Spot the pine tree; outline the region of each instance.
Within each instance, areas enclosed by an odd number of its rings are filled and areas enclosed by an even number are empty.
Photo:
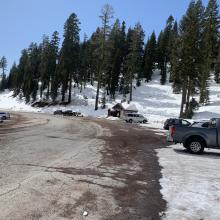
[[[51,76],[50,75],[49,65],[50,61],[50,41],[48,36],[44,35],[43,37],[43,41],[41,45],[40,46],[41,55],[40,70],[40,85],[41,83],[40,90],[40,98],[44,97],[43,96],[43,92],[46,88],[47,90],[47,97],[45,98],[49,98],[50,79]]]
[[[198,76],[200,72],[201,60],[201,48],[202,28],[202,24],[203,20],[202,17],[203,11],[203,7],[201,1],[191,1],[187,11],[180,24],[180,28],[181,48],[182,49],[181,56],[181,70],[182,76],[181,74],[182,84],[182,99],[180,115],[182,117],[186,117],[189,111],[190,97],[195,93],[195,89],[198,85]]]
[[[215,69],[215,81],[218,83],[220,83],[220,76],[219,78],[220,74],[220,48],[219,46],[218,52],[217,63]]]
[[[119,78],[122,68],[123,61],[125,56],[125,49],[126,35],[125,31],[126,27],[125,26],[125,22],[122,23],[122,26],[117,18],[110,33],[109,39],[107,43],[109,54],[107,54],[106,64],[106,69],[107,73],[106,78],[107,76],[107,95],[109,91],[112,99],[116,98],[115,97],[115,93],[119,86]]]
[[[178,66],[179,54],[180,50],[178,50],[179,44],[179,37],[178,24],[176,20],[175,22],[172,31],[172,33],[170,41],[171,54],[170,55],[170,77],[169,82],[174,84],[173,85],[174,93],[179,93],[181,89],[180,85],[181,83],[180,76],[178,73]]]
[[[209,91],[208,86],[209,88],[208,81],[210,76],[210,72],[212,68],[212,64],[218,53],[218,36],[219,34],[218,30],[220,22],[218,13],[219,13],[218,9],[218,5],[216,0],[210,0],[204,14],[204,24],[203,22],[204,28],[202,42],[202,51],[201,51],[203,58],[203,60],[201,68],[201,73],[199,82],[200,82],[199,86],[200,92],[200,103],[204,104],[205,102],[206,104],[209,100]],[[216,82],[218,77],[215,73]]]
[[[68,99],[68,103],[72,102],[71,101],[72,88],[72,84],[73,78],[77,79],[77,72],[79,64],[80,43],[80,39],[79,34],[80,30],[79,25],[80,23],[75,13],[74,13],[69,16],[64,26],[64,38],[61,50],[60,61],[60,69],[62,77],[62,100],[64,103],[65,99],[65,94],[68,88],[69,92]]]
[[[161,31],[158,37],[157,46],[157,60],[158,66],[161,72],[161,84],[164,85],[166,81],[166,44],[164,31]]]
[[[50,46],[51,50],[50,54],[51,54],[50,70],[51,74],[51,91],[50,95],[52,99],[53,103],[56,99],[58,94],[58,89],[60,85],[60,78],[58,70],[59,54],[59,41],[60,41],[59,37],[59,33],[56,31],[55,31],[52,36],[52,38],[50,42]]]
[[[92,35],[88,43],[89,59],[90,70],[89,77],[92,87],[94,84],[94,80],[95,78],[98,79],[99,66],[101,62],[101,55],[100,57],[101,51],[100,52],[101,46],[101,40],[100,40],[102,37],[101,29],[99,28],[97,28],[95,32]]]
[[[4,90],[6,87],[6,83],[7,83],[6,79],[6,75],[7,61],[5,57],[3,56],[0,61],[0,67],[2,70],[2,78],[0,82],[0,91],[4,91]]]
[[[106,52],[106,43],[108,39],[111,29],[110,22],[113,17],[113,9],[110,5],[106,4],[102,9],[101,13],[100,18],[102,22],[101,34],[100,36],[101,38],[99,39],[100,43],[100,56],[98,66],[97,86],[96,97],[95,106],[95,110],[98,110],[99,96],[99,94],[103,76],[105,74],[106,66],[105,68]],[[104,87],[106,83],[104,81]],[[103,92],[105,93],[105,91]],[[105,94],[103,95],[105,96]]]
[[[12,90],[16,88],[16,79],[18,75],[18,69],[16,63],[13,63],[12,68],[10,70],[9,75],[7,79],[7,89]]]
[[[87,37],[85,34],[84,39],[83,43],[80,46],[80,61],[79,74],[80,88],[80,92],[82,92],[83,86],[84,83],[84,88],[88,80],[90,73],[90,65],[89,54],[90,56],[89,49],[89,40],[88,42]]]
[[[30,86],[30,90],[31,96],[34,102],[36,99],[38,88],[38,82],[40,78],[40,64],[41,52],[36,43],[31,43],[28,49],[28,54],[29,60],[28,58],[29,68],[29,82],[27,82]]]
[[[130,94],[128,102],[130,103],[132,101],[133,81],[134,78],[138,79],[142,76],[143,72],[142,66],[143,62],[143,55],[144,51],[143,47],[144,43],[144,32],[140,24],[141,23],[137,23],[132,31],[130,29],[130,37],[129,35],[127,36],[131,38],[129,39],[128,37],[128,52],[125,63],[126,67],[126,73],[127,79],[126,79],[129,85],[129,92]]]
[[[209,86],[208,81],[210,76],[210,72],[213,68],[213,61],[217,58],[218,50],[218,39],[219,35],[218,30],[219,26],[218,5],[216,1],[214,1],[210,0],[204,14],[203,28],[203,32],[201,44],[201,51],[200,58],[201,62],[199,79],[200,101],[200,103],[204,104],[208,102],[209,100]],[[215,76],[216,82],[218,77],[218,73],[216,71]],[[201,2],[200,0],[200,4],[202,4]]]
[[[165,29],[164,30],[160,32],[158,39],[157,51],[157,55],[158,65],[161,71],[161,83],[163,86],[166,82],[167,78],[167,63],[170,62],[172,51],[172,46],[174,42],[175,30],[174,28],[176,28],[173,16],[171,14],[167,20]]]
[[[148,82],[149,81],[150,81],[152,77],[153,71],[155,69],[156,53],[156,36],[154,31],[151,35],[150,40],[149,38],[146,44],[144,55],[143,67],[144,69],[144,75]]]
[[[173,90],[173,92],[177,94],[178,94],[181,92],[182,88],[182,75],[184,75],[184,71],[182,67],[181,68],[182,62],[182,51],[183,53],[181,38],[179,37],[175,39],[174,43],[174,47],[172,51],[171,58],[170,79],[170,81],[174,83],[172,84]]]

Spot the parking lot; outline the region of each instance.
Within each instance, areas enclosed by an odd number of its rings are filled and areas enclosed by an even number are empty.
[[[108,121],[101,119],[77,118],[66,118],[41,114],[20,113],[13,115],[11,120],[1,125],[0,130],[0,219],[127,219],[159,219],[160,214],[166,209],[166,203],[161,197],[159,180],[161,176],[155,149],[166,146],[166,142],[163,136],[155,135],[154,131],[143,129],[137,126],[115,121]],[[88,212],[88,216],[83,216],[84,211]]]

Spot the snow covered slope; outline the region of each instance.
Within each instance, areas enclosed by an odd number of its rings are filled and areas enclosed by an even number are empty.
[[[30,105],[25,104],[25,102],[22,98],[21,100],[17,97],[13,97],[13,92],[9,91],[4,91],[6,92],[0,93],[0,109],[3,109],[17,111],[35,112],[39,111],[39,109],[31,107]]]
[[[159,71],[155,71],[152,81],[148,83],[142,82],[140,87],[136,87],[133,91],[133,104],[135,104],[141,114],[148,118],[150,123],[155,127],[161,127],[165,119],[171,117],[178,117],[180,109],[181,99],[181,94],[172,94],[172,87],[170,83],[168,83],[164,86],[160,85],[160,75]],[[0,95],[0,109],[7,109],[25,111],[31,111],[52,112],[58,109],[69,109],[81,112],[86,115],[98,117],[107,117],[107,109],[103,110],[94,111],[95,98],[96,92],[96,87],[88,84],[85,89],[83,89],[81,94],[78,88],[73,88],[73,100],[71,104],[65,107],[61,106],[56,106],[43,108],[39,109],[30,107],[30,105],[25,104],[24,100],[20,100],[12,97],[12,92],[5,92]],[[204,106],[199,109],[194,115],[194,119],[208,119],[212,117],[220,117],[220,85],[216,84],[213,79],[210,82],[210,105]],[[107,108],[112,107],[115,103],[120,102],[123,98],[120,94],[115,101],[109,100],[107,97]],[[103,94],[101,92],[100,96]]]

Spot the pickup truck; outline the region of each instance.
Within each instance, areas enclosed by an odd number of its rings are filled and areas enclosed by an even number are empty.
[[[190,152],[194,154],[199,154],[203,153],[205,147],[206,148],[220,149],[220,118],[214,118],[209,121],[209,123],[207,127],[193,127],[175,126],[171,126],[168,133],[167,138],[168,142],[181,143],[182,143],[185,148]]]

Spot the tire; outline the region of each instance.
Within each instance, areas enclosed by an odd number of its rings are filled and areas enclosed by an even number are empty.
[[[130,118],[128,122],[131,123],[134,121],[131,119]]]
[[[205,146],[206,146],[205,142],[202,138],[198,137],[193,137],[191,138],[187,141],[185,145],[188,151],[193,154],[202,154],[204,151]]]
[[[7,119],[6,116],[3,116],[2,119],[5,120]]]
[[[147,122],[147,120],[143,120],[143,123],[146,124]]]

